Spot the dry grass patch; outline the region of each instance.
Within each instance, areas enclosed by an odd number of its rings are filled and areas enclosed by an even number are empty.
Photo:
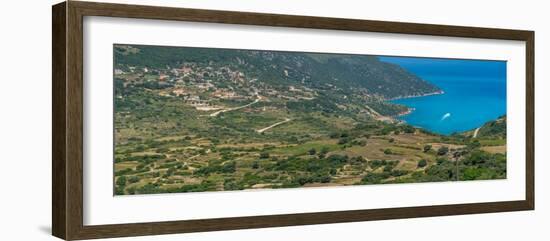
[[[487,152],[492,153],[494,154],[499,153],[503,154],[506,153],[507,149],[506,150],[506,145],[501,145],[503,146],[489,146],[481,147],[480,149]]]

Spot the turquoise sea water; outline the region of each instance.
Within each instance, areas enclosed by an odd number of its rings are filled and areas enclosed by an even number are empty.
[[[433,132],[447,135],[456,132],[460,132],[474,129],[489,121],[494,120],[501,116],[506,114],[506,62],[500,61],[464,60],[399,57],[378,57],[383,61],[397,64],[427,81],[437,86],[445,92],[444,94],[421,97],[417,97],[393,100],[393,103],[402,104],[415,109],[412,113],[399,118],[412,125],[426,129]]]

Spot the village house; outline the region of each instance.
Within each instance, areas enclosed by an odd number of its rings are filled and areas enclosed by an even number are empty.
[[[169,76],[165,74],[160,74],[159,77],[159,81],[165,81]]]
[[[196,87],[200,89],[207,90],[214,87],[214,85],[208,82],[206,83],[199,83],[195,85]]]
[[[200,97],[195,95],[190,95],[188,96],[184,99],[188,102],[192,103],[196,102],[200,102]]]
[[[223,99],[234,99],[242,97],[240,96],[236,93],[237,92],[219,89],[212,93],[212,96]]]
[[[179,71],[178,70],[174,68],[175,69],[170,70],[170,71],[173,75],[177,77],[178,75],[179,77]]]
[[[116,74],[114,75],[118,75],[126,73],[122,70],[120,69],[119,69],[115,69],[114,73]]]
[[[175,95],[178,96],[186,96],[190,94],[186,91],[186,90],[182,88],[177,88],[179,89],[175,89],[171,92]]]
[[[182,66],[179,70],[179,72],[184,74],[184,75],[188,74],[192,72],[192,68],[187,66]]]

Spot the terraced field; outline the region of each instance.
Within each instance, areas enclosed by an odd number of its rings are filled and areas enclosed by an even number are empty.
[[[474,137],[474,130],[449,136],[436,135],[398,121],[394,117],[412,111],[408,107],[388,102],[393,98],[441,93],[440,89],[395,65],[382,62],[372,56],[311,54],[264,51],[245,51],[118,45],[114,49],[115,60],[114,137],[114,191],[117,195],[241,190],[263,188],[285,188],[450,181],[506,178],[506,117],[481,126]]]

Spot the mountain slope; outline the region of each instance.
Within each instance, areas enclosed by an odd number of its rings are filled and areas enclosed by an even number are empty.
[[[463,136],[467,136],[474,137],[480,139],[495,139],[506,140],[506,131],[507,119],[506,114],[494,120],[487,122],[478,128],[461,133]]]
[[[229,66],[256,78],[261,82],[277,88],[282,88],[291,85],[299,85],[310,88],[319,89],[336,87],[345,92],[354,91],[358,89],[362,90],[367,94],[387,99],[420,95],[440,91],[437,87],[423,80],[395,64],[380,62],[377,57],[364,55],[325,54],[290,52],[218,49],[206,48],[168,47],[132,45],[115,45],[115,61],[120,69],[126,66],[161,68],[176,68],[185,63],[195,63],[212,66]]]
[[[506,137],[506,126],[507,120],[506,116],[504,116],[497,119],[498,120],[491,121],[485,124],[481,127],[480,128],[477,135],[479,137],[488,137],[505,139]]]

